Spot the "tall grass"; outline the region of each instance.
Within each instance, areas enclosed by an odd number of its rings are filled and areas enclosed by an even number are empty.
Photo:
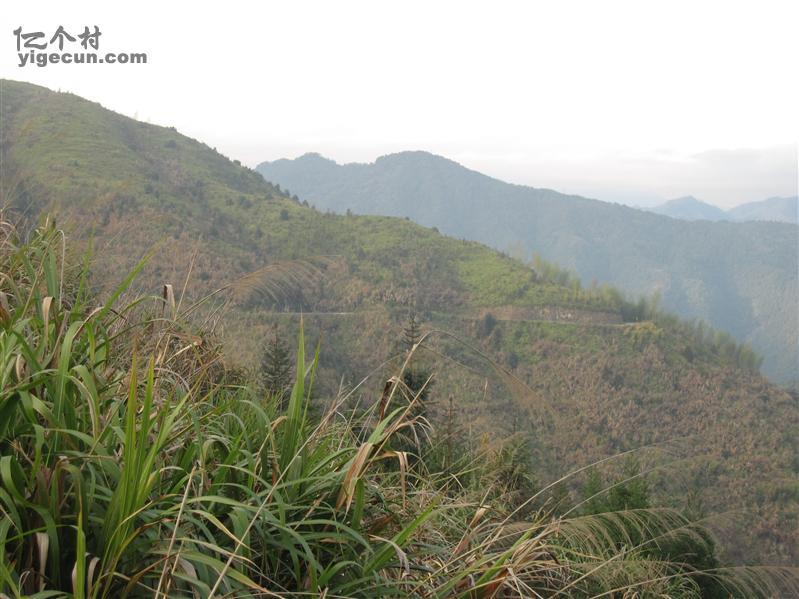
[[[681,537],[702,543],[697,524],[670,510],[643,510],[594,516],[558,517],[546,506],[544,489],[519,502],[516,477],[497,476],[496,463],[474,453],[441,471],[419,459],[410,459],[398,440],[420,424],[414,404],[420,400],[402,384],[402,371],[389,381],[383,401],[361,413],[341,413],[345,397],[331,398],[323,415],[312,419],[310,409],[318,351],[309,359],[300,329],[293,390],[284,410],[277,398],[260,397],[227,366],[211,337],[179,318],[170,289],[161,297],[125,298],[137,268],[102,305],[87,291],[88,258],[73,266],[65,258],[64,236],[49,222],[25,240],[5,221],[0,227],[0,596],[79,597],[361,596],[370,597],[699,596],[698,572],[681,560],[670,560],[650,548]],[[751,597],[798,590],[789,571],[704,572],[728,590]]]

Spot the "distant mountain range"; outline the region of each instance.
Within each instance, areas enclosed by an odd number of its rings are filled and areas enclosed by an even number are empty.
[[[701,319],[751,344],[765,356],[764,373],[781,382],[795,381],[799,370],[797,331],[799,227],[786,222],[710,222],[708,218],[688,222],[649,212],[549,190],[510,184],[468,169],[448,159],[425,152],[404,152],[378,158],[374,163],[340,165],[315,153],[295,159],[261,163],[257,169],[267,180],[280,185],[323,210],[406,217],[452,236],[479,241],[528,260],[533,251],[576,272],[585,281],[607,282],[633,294],[661,293],[663,306],[685,317]],[[773,202],[760,203],[763,211]],[[697,209],[690,214],[705,214]]]
[[[795,224],[799,223],[799,197],[775,197],[760,201],[743,204],[726,211],[718,207],[700,200],[692,196],[687,196],[672,200],[650,209],[650,211],[677,219],[688,220],[729,221],[737,222],[756,221],[785,222]]]

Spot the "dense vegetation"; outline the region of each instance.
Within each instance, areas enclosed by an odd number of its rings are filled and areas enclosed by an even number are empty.
[[[6,81],[2,82],[2,201],[30,227],[51,210],[72,241],[66,251],[76,254],[91,242],[95,251],[87,283],[94,297],[107,297],[145,253],[151,258],[133,282],[135,292],[160,295],[166,283],[182,309],[223,287],[226,310],[198,310],[203,331],[220,339],[229,363],[252,371],[247,377],[288,401],[285,351],[292,348],[302,314],[308,339],[322,339],[314,386],[319,398],[347,397],[352,409],[377,402],[386,381],[402,367],[402,333],[412,312],[426,337],[417,371],[434,375],[425,414],[438,429],[462,430],[470,445],[492,444],[510,435],[519,438],[542,486],[598,460],[643,446],[641,461],[651,471],[652,503],[682,511],[701,503],[719,537],[718,552],[724,561],[793,564],[799,563],[799,494],[797,490],[797,398],[770,384],[757,373],[757,357],[724,335],[668,317],[653,300],[627,301],[609,286],[582,286],[573,276],[540,258],[530,265],[472,242],[452,239],[403,219],[324,214],[303,205],[253,171],[170,129],[139,123],[71,95]],[[746,512],[749,525],[718,531],[721,516]],[[584,481],[572,478],[562,491],[572,498],[580,497]],[[416,390],[423,375],[406,381]]]
[[[373,164],[338,164],[314,154],[262,164],[257,168],[267,180],[283,185],[322,210],[407,217],[426,226],[435,226],[445,234],[478,241],[528,259],[533,252],[572,270],[584,281],[599,280],[636,295],[660,293],[664,307],[683,317],[700,319],[753,346],[764,358],[764,372],[780,383],[795,382],[799,368],[799,325],[796,307],[799,302],[799,230],[795,224],[771,222],[685,222],[631,208],[545,190],[508,184],[467,169],[451,161],[423,152],[407,152],[378,158]]]
[[[607,487],[586,485],[585,509],[547,500],[547,489],[535,490],[527,463],[506,446],[475,453],[459,436],[404,452],[410,431],[432,430],[416,408],[425,393],[409,391],[403,375],[422,339],[415,332],[403,366],[387,383],[381,400],[360,410],[344,411],[347,396],[331,397],[318,417],[310,416],[317,357],[308,362],[300,326],[293,384],[285,406],[278,394],[262,395],[240,372],[229,370],[212,337],[187,319],[215,296],[187,306],[167,288],[163,297],[131,297],[125,294],[138,268],[101,304],[87,289],[88,262],[68,264],[63,234],[47,222],[24,241],[7,221],[0,222],[0,464],[0,594],[17,597],[200,596],[374,596],[477,597],[554,595],[596,597],[626,594],[684,597],[761,596],[799,592],[799,580],[790,569],[720,568],[714,558],[712,538],[699,522],[673,509],[651,509],[637,473]],[[458,459],[442,460],[454,442],[460,444]],[[614,505],[597,503],[606,495]]]

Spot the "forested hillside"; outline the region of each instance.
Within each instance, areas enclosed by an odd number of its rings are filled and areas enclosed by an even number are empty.
[[[0,464],[0,592],[1,596],[76,597],[294,597],[298,596],[470,598],[492,596],[520,597],[562,595],[585,597],[617,592],[688,598],[794,596],[799,590],[799,577],[790,567],[727,567],[720,563],[712,533],[697,509],[653,507],[648,484],[630,459],[621,476],[607,479],[594,469],[582,490],[583,501],[573,505],[563,487],[538,485],[523,444],[471,444],[467,436],[432,432],[425,414],[428,390],[409,386],[421,373],[414,362],[420,348],[415,342],[384,388],[381,401],[362,408],[346,406],[349,393],[342,389],[319,414],[312,393],[319,356],[308,357],[302,325],[298,331],[295,360],[287,360],[280,391],[227,364],[213,333],[196,319],[196,310],[168,293],[163,296],[127,296],[142,262],[103,300],[88,288],[88,263],[69,260],[63,232],[48,217],[35,230],[23,231],[0,216]]]
[[[94,253],[89,280],[93,292],[104,298],[145,254],[150,257],[133,288],[173,298],[184,308],[203,295],[225,286],[225,310],[211,300],[195,310],[225,344],[228,366],[259,373],[265,346],[276,334],[283,340],[296,338],[300,315],[305,314],[306,335],[312,343],[322,338],[314,403],[321,410],[343,392],[356,407],[374,406],[403,356],[403,338],[411,318],[418,323],[417,340],[426,334],[420,359],[433,378],[427,409],[433,427],[460,431],[457,437],[485,444],[513,435],[522,439],[538,487],[602,458],[637,449],[657,504],[698,510],[716,527],[722,513],[746,514],[742,525],[725,527],[724,555],[730,559],[796,564],[799,497],[796,428],[799,424],[798,398],[769,383],[758,372],[754,353],[719,333],[681,322],[646,303],[628,303],[610,287],[584,286],[554,265],[539,260],[535,268],[474,242],[455,239],[401,218],[326,214],[305,206],[255,172],[172,130],[131,120],[78,97],[25,84],[2,81],[2,204],[27,229],[48,211],[65,228],[74,261],[90,242]],[[563,495],[578,503],[589,481],[577,474],[565,484]]]
[[[796,307],[799,303],[799,228],[795,224],[772,222],[686,222],[623,206],[503,182],[465,168],[455,162],[424,152],[406,152],[378,158],[373,164],[339,164],[314,154],[259,165],[258,170],[270,182],[282,185],[322,210],[408,217],[424,226],[435,226],[447,235],[474,240],[529,260],[534,252],[575,272],[585,283],[595,280],[614,285],[630,294],[661,294],[663,307],[685,318],[698,318],[755,347],[765,357],[763,371],[779,383],[794,383],[799,371],[799,325]]]

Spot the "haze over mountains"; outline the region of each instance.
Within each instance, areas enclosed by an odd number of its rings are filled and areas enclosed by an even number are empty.
[[[683,220],[735,221],[733,222],[758,221],[783,222],[795,224],[799,224],[799,217],[797,211],[799,197],[775,197],[760,201],[742,204],[726,211],[718,207],[700,200],[692,196],[687,196],[680,198],[674,199],[650,209],[650,211]]]
[[[624,206],[503,182],[466,168],[450,160],[424,152],[406,152],[379,157],[374,163],[340,165],[317,154],[308,154],[296,159],[261,163],[256,169],[268,180],[280,184],[322,210],[407,217],[449,235],[475,240],[526,259],[535,252],[576,272],[583,281],[607,282],[631,294],[661,294],[663,306],[687,318],[698,318],[733,334],[738,339],[749,343],[765,356],[763,371],[779,382],[795,381],[799,362],[797,327],[799,227],[786,222],[717,222],[680,220]],[[740,219],[753,211],[762,216],[784,202],[771,200],[734,211]]]

